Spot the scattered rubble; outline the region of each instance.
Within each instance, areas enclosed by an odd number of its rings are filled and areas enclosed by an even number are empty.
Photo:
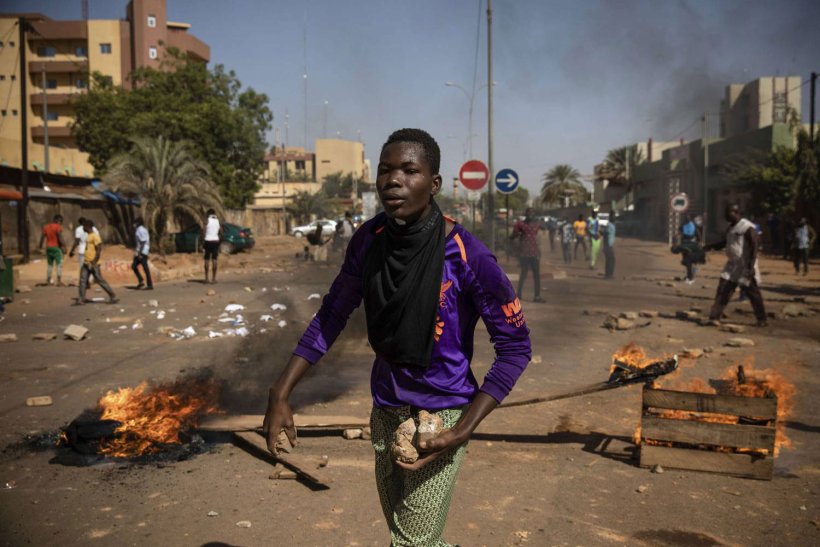
[[[220,514],[217,512],[212,510],[207,513],[207,516],[210,517],[218,516]]]
[[[743,326],[734,324],[726,323],[721,323],[718,329],[724,332],[735,333],[742,333],[746,330]]]
[[[343,437],[348,440],[358,439],[362,438],[363,430],[356,428],[346,429],[343,432]]]
[[[273,320],[273,316],[266,314],[264,314],[260,316],[260,321],[264,322],[268,322],[272,320]]]
[[[228,313],[233,313],[235,312],[244,310],[244,306],[240,304],[237,304],[233,303],[235,304],[230,304],[226,305],[224,311]]]
[[[682,310],[676,312],[676,318],[684,320],[697,321],[700,317],[699,312],[692,310]]]
[[[653,318],[658,317],[659,313],[657,311],[651,310],[642,310],[638,313],[640,317],[649,318]]]
[[[72,339],[76,341],[79,341],[85,338],[89,331],[87,328],[77,325],[72,324],[67,327],[64,331],[64,336]]]
[[[208,289],[207,293],[206,291],[206,296],[211,297],[216,295],[216,291],[213,289]]]
[[[287,322],[284,320],[280,320],[277,324],[279,328],[283,328],[287,326]]]
[[[244,520],[242,521],[238,521],[236,524],[237,527],[244,528],[250,528],[252,525],[251,521]]]
[[[697,348],[684,348],[683,352],[680,357],[691,359],[697,359],[704,355],[704,350]]]
[[[321,298],[321,295],[317,293],[311,293],[307,298],[307,300],[312,300]]]
[[[814,314],[807,306],[802,304],[796,303],[792,303],[784,306],[781,310],[781,314],[786,317],[791,317],[810,316]]]
[[[443,422],[440,416],[428,412],[422,409],[419,413],[419,424],[417,428],[416,439],[417,443],[426,442],[436,437],[444,428]]]
[[[629,312],[621,312],[619,316],[621,318],[623,318],[629,320],[637,320],[639,316],[637,312],[627,311]]]
[[[753,340],[746,338],[730,338],[725,344],[726,346],[733,347],[751,347],[755,346],[755,342]]]
[[[287,310],[287,306],[283,304],[277,303],[275,303],[271,305],[271,310],[276,311],[282,311]]]
[[[158,302],[156,299],[152,299],[147,302],[148,307],[157,308],[158,306]]]
[[[56,333],[36,333],[32,336],[32,340],[39,341],[47,341],[56,340],[58,336]]]
[[[585,309],[583,312],[584,315],[609,315],[609,311],[605,309],[599,308],[594,308],[590,309]]]
[[[0,343],[4,343],[17,342],[18,340],[16,334],[0,334]]]
[[[644,485],[641,485],[636,488],[636,492],[639,493],[643,493],[647,491],[648,490],[648,486]]]
[[[16,287],[16,292],[21,294],[26,293],[32,292],[32,290],[30,286],[24,285],[20,285]]]
[[[36,396],[27,398],[26,402],[26,406],[32,407],[43,406],[51,406],[53,403],[51,396]]]

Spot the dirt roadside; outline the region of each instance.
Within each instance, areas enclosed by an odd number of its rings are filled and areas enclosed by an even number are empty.
[[[818,543],[820,513],[819,412],[820,319],[818,315],[772,319],[769,329],[754,329],[748,303],[732,302],[727,315],[747,330],[739,336],[672,318],[654,318],[646,328],[609,332],[599,312],[652,310],[667,313],[710,306],[722,259],[714,254],[692,286],[674,280],[683,269],[661,244],[621,239],[618,246],[616,280],[607,282],[581,262],[564,267],[557,252],[544,251],[544,304],[531,303],[531,283],[524,289],[524,310],[531,330],[535,357],[510,399],[537,396],[605,379],[612,352],[632,340],[656,355],[709,346],[715,350],[696,360],[683,360],[676,382],[719,377],[728,366],[753,362],[755,368],[775,368],[798,387],[787,431],[794,444],[777,458],[773,482],[671,470],[658,475],[637,466],[631,437],[640,416],[640,388],[631,388],[491,414],[471,442],[452,505],[446,537],[463,545],[806,545]],[[263,412],[266,390],[321,301],[309,296],[324,293],[338,266],[302,262],[295,257],[302,245],[291,238],[271,239],[222,263],[220,283],[212,289],[189,278],[160,282],[152,293],[126,290],[117,279],[120,305],[69,306],[77,288],[33,287],[36,269],[20,277],[34,288],[8,307],[0,332],[17,334],[19,342],[0,345],[0,445],[11,445],[26,433],[55,429],[93,405],[105,390],[149,380],[170,380],[187,370],[210,366],[224,383],[223,404],[228,412]],[[0,485],[13,482],[14,488],[0,490],[1,545],[217,545],[385,545],[387,537],[373,482],[372,450],[367,442],[303,435],[299,451],[309,457],[329,456],[327,471],[334,481],[330,490],[314,492],[298,481],[269,480],[272,466],[229,444],[215,444],[210,452],[185,461],[146,466],[112,463],[82,469],[48,464],[51,454],[7,449],[0,459]],[[304,379],[293,399],[300,413],[369,415],[369,352],[359,309],[329,355]],[[810,311],[820,306],[820,276],[795,277],[786,261],[763,260],[765,299],[776,316],[799,297]],[[207,338],[208,331],[223,331],[218,317],[229,303],[243,304],[250,335]],[[92,330],[86,341],[33,342],[36,332],[59,332],[72,322]],[[474,366],[479,378],[491,365],[492,349],[479,325]],[[198,336],[177,342],[157,329],[193,326]],[[29,408],[23,402],[34,395],[52,395],[53,406]],[[734,335],[753,339],[753,348],[730,348],[723,345]],[[111,250],[110,258],[128,261],[128,253]],[[273,303],[285,304],[286,310],[271,311]],[[515,277],[515,264],[504,266]],[[247,519],[250,529],[235,526]]]

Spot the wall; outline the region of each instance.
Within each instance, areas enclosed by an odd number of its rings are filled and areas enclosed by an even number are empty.
[[[98,71],[111,77],[114,85],[122,85],[124,76],[122,72],[122,56],[128,54],[123,49],[120,31],[121,22],[117,20],[88,20],[88,50],[89,72]],[[103,43],[111,44],[111,53],[107,54],[102,53],[99,45]]]
[[[279,235],[285,235],[287,232],[287,214],[283,217],[280,211],[271,209],[245,209],[241,210],[226,210],[225,220],[231,224],[235,224],[241,227],[250,227],[255,237]]]
[[[351,173],[357,177],[361,177],[365,174],[364,147],[362,142],[337,139],[316,139],[316,179],[321,182],[328,175],[339,172],[344,174]]]
[[[282,185],[279,183],[262,183],[259,190],[254,196],[254,206],[258,207],[281,208],[282,202]],[[321,184],[317,182],[284,182],[286,196],[288,204],[297,192],[308,192],[312,194],[318,192],[321,188]]]

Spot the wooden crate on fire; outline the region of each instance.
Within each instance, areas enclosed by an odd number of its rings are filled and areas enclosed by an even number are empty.
[[[703,471],[757,479],[772,480],[775,449],[777,410],[777,397],[748,397],[655,389],[644,385],[643,394],[643,411],[640,432],[640,466],[645,467],[661,466],[667,468]]]

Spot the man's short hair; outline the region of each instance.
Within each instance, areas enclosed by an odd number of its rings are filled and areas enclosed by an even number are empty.
[[[59,222],[63,221],[63,219],[62,215],[58,214],[53,217],[53,221],[55,222]]]
[[[214,215],[216,214],[215,210],[211,208],[212,209],[208,209],[206,213],[206,216]]]
[[[83,219],[83,225],[86,226],[90,227],[94,227],[94,223],[93,220],[89,219]]]
[[[134,222],[139,225],[143,225],[144,223],[144,219],[141,217],[137,217]]]
[[[425,157],[432,174],[439,174],[440,166],[440,150],[439,146],[433,137],[425,131],[420,129],[407,128],[403,128],[392,133],[382,147],[382,153],[388,145],[399,142],[410,142],[419,144],[423,148]]]
[[[85,219],[84,217],[80,217],[78,220],[78,225],[83,225],[85,221]]]

